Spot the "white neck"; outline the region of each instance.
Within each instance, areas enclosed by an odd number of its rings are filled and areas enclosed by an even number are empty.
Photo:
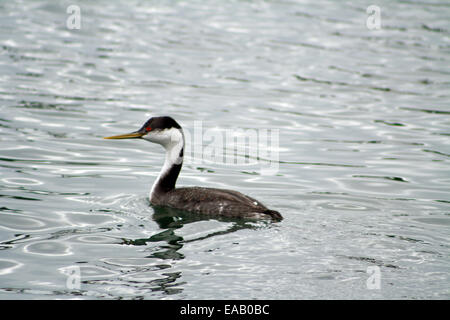
[[[175,128],[170,129],[164,130],[157,134],[160,136],[149,141],[160,143],[164,147],[166,151],[164,164],[158,176],[153,185],[149,195],[150,201],[153,203],[157,201],[158,194],[162,192],[166,192],[176,187],[175,184],[183,162],[184,150],[184,144],[185,144],[183,131]]]

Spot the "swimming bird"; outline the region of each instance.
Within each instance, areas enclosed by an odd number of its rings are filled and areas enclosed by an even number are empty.
[[[206,215],[240,218],[282,220],[281,214],[274,210],[270,210],[261,203],[253,198],[233,190],[201,187],[187,187],[175,188],[176,182],[179,175],[183,162],[185,142],[184,134],[182,128],[173,118],[166,116],[161,117],[151,117],[139,130],[126,134],[106,137],[103,139],[128,139],[137,138],[146,140],[161,145],[165,150],[165,160],[162,168],[150,191],[149,198],[151,204],[155,206],[163,206]]]

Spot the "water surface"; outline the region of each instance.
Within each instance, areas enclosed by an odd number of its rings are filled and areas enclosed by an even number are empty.
[[[2,1],[0,5],[0,299],[100,299],[449,299],[450,225],[449,125],[450,5],[444,1],[381,1],[381,31],[366,28],[368,1],[321,1],[80,1],[81,29],[69,30],[66,25],[68,1]],[[281,212],[285,219],[279,223],[210,219],[151,208],[146,196],[163,162],[163,149],[142,141],[111,141],[100,137],[136,130],[152,115],[171,115],[192,135],[197,120],[206,131],[278,129],[277,171],[264,176],[259,169],[269,161],[262,158],[252,165],[202,161],[197,155],[188,152],[178,184],[236,189]],[[369,280],[371,267],[379,268],[380,289],[371,289]],[[70,270],[79,270],[80,288],[70,286]],[[208,141],[188,141],[192,150]]]

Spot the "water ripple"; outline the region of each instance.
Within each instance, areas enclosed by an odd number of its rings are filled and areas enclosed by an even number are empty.
[[[101,1],[80,3],[83,23],[78,31],[65,27],[67,3],[37,0],[29,3],[4,2],[0,31],[0,250],[5,254],[0,260],[1,298],[218,299],[409,299],[448,298],[449,226],[448,216],[450,200],[448,106],[448,26],[449,6],[441,0],[425,4],[418,2],[382,2],[382,30],[368,30],[366,7],[323,0],[298,3],[257,1],[245,2]],[[278,159],[237,151],[236,158],[252,161],[252,165],[228,164],[188,155],[177,185],[199,185],[237,190],[262,200],[268,206],[280,211],[286,219],[276,224],[259,224],[226,219],[211,219],[149,206],[148,193],[164,159],[161,147],[137,140],[109,143],[101,137],[137,130],[150,116],[164,114],[174,117],[192,134],[195,121],[202,121],[203,129],[219,134],[238,129],[279,129]],[[381,290],[367,290],[367,267],[379,266],[382,276]],[[80,289],[72,290],[66,284],[73,267],[80,268]],[[260,166],[275,164],[277,171],[270,175],[260,174]],[[206,145],[208,141],[188,141],[187,149]],[[223,151],[234,152],[233,146],[224,144]]]

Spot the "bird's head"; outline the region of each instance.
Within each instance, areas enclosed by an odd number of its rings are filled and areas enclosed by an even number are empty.
[[[184,139],[182,129],[180,125],[172,118],[167,116],[160,117],[153,117],[148,120],[139,130],[129,133],[120,135],[105,137],[104,139],[124,139],[141,138],[149,141],[155,143],[159,144],[166,148],[166,149],[175,144],[179,144],[182,140],[184,144]]]

